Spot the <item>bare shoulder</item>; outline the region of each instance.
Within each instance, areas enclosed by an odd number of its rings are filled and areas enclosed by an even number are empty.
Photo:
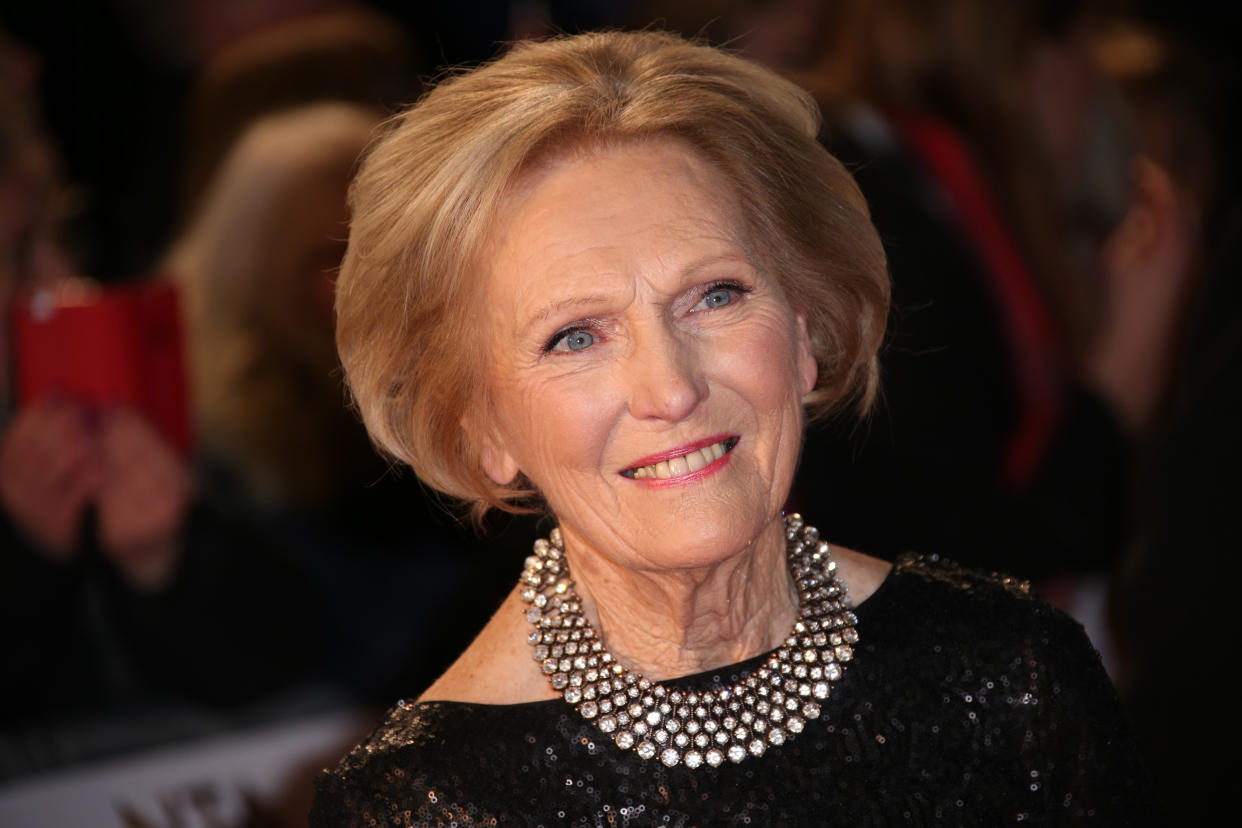
[[[515,704],[557,697],[533,660],[527,640],[527,626],[524,616],[525,608],[515,588],[506,599],[496,613],[471,644],[443,675],[420,696],[419,701],[453,701],[483,704]]]
[[[856,606],[866,600],[887,578],[892,568],[891,563],[847,548],[832,546],[832,556],[837,562],[841,580],[845,583],[851,603]]]

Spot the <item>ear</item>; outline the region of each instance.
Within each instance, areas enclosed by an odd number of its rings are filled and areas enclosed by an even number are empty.
[[[807,329],[805,314],[798,310],[795,314],[796,327],[797,368],[801,385],[801,392],[804,396],[814,390],[818,375],[818,367]]]
[[[505,443],[494,426],[483,427],[467,414],[461,421],[461,425],[468,438],[478,451],[482,470],[495,485],[507,485],[515,479],[519,471],[518,463],[505,448]]]

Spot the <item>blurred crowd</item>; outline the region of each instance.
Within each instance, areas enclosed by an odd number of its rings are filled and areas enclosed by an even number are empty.
[[[348,237],[346,191],[357,160],[385,118],[444,68],[488,58],[508,40],[609,26],[660,26],[721,43],[783,72],[814,93],[826,116],[822,141],[856,173],[886,247],[895,298],[882,360],[883,397],[865,424],[845,415],[809,432],[792,505],[816,516],[839,543],[889,559],[907,548],[1021,576],[1086,622],[1134,719],[1159,798],[1189,825],[1221,798],[1225,771],[1211,748],[1233,733],[1222,668],[1237,634],[1223,576],[1237,543],[1228,530],[1242,461],[1242,304],[1236,272],[1240,262],[1238,18],[1213,4],[1099,0],[772,0],[465,2],[434,11],[396,2],[132,0],[94,4],[69,20],[52,4],[0,14],[0,620],[6,657],[0,681],[0,779],[195,735],[254,715],[277,716],[325,705],[374,705],[417,694],[468,641],[511,585],[538,516],[498,520],[485,538],[372,450],[343,392],[333,342],[333,276]],[[61,391],[27,394],[17,320],[133,287],[175,287],[192,444],[178,447],[141,408]]]

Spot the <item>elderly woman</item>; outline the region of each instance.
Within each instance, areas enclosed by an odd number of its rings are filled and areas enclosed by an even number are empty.
[[[1030,596],[1023,584],[908,555],[893,565],[827,544],[801,516],[783,514],[807,416],[870,402],[888,298],[883,253],[851,176],[817,143],[818,113],[806,94],[763,69],[707,47],[651,32],[595,34],[517,46],[502,59],[443,83],[397,120],[369,154],[354,184],[352,233],[338,285],[338,344],[353,392],[374,440],[434,487],[475,507],[515,510],[541,500],[558,525],[536,545],[513,592],[472,645],[418,701],[399,704],[375,733],[319,781],[313,826],[527,824],[982,824],[1141,820],[1141,780],[1114,694],[1080,628]]]

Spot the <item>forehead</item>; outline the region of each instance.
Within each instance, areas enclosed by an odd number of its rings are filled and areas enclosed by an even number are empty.
[[[681,258],[731,254],[749,259],[738,200],[728,181],[684,143],[667,139],[579,149],[546,159],[528,171],[502,202],[498,221],[489,239],[488,264],[493,288],[501,288],[523,273],[523,291],[550,286],[566,279],[579,280],[608,275],[647,275],[656,270],[677,270]]]

